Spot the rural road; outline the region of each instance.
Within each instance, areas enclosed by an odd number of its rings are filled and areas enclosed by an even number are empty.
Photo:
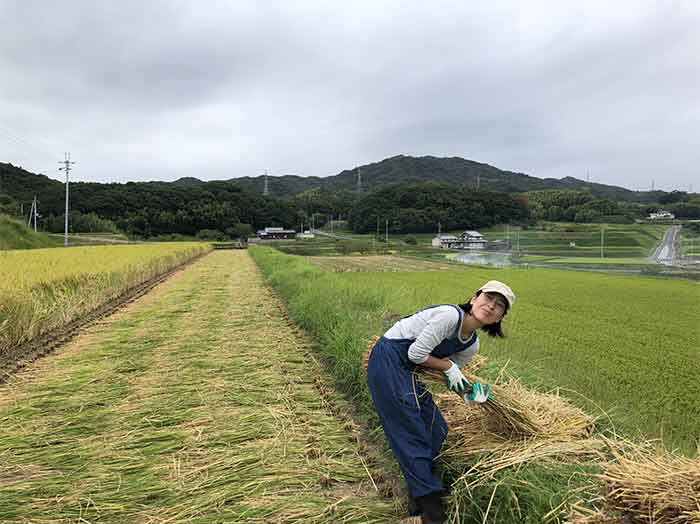
[[[651,257],[652,260],[660,264],[669,265],[675,265],[677,258],[677,252],[676,248],[681,227],[682,226],[671,226],[666,232],[660,245],[656,249]]]

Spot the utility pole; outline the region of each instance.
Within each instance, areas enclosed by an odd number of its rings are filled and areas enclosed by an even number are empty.
[[[388,249],[388,219],[386,219],[385,222],[385,242]]]
[[[59,168],[59,171],[65,171],[66,177],[65,207],[65,216],[64,239],[64,246],[68,246],[68,225],[69,221],[68,217],[69,203],[69,174],[71,169],[71,165],[76,163],[71,160],[70,153],[66,152],[64,155],[64,161],[58,163],[63,165],[64,167]]]
[[[480,174],[477,174],[476,190],[479,190],[480,188]]]
[[[32,200],[32,205],[30,208],[29,214],[27,222],[27,227],[31,227],[32,217],[33,214],[36,197],[35,196],[33,202]]]
[[[34,216],[33,214],[34,222],[34,232],[37,232],[37,227],[38,207],[38,202],[35,194],[34,199]]]
[[[361,173],[359,166],[357,169],[357,191],[359,194],[362,190]]]
[[[266,168],[264,178],[264,186],[263,195],[269,195],[268,178],[268,171]]]
[[[601,258],[604,258],[604,226],[601,226]]]
[[[38,212],[37,205],[38,205],[36,196],[35,194],[32,204],[29,215],[27,226],[32,228],[32,220],[33,222],[33,228],[36,233],[37,229],[37,220]]]

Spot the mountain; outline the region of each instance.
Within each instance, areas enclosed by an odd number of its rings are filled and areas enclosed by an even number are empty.
[[[538,178],[530,175],[499,169],[493,166],[458,157],[442,158],[431,156],[416,157],[399,155],[377,162],[355,167],[327,177],[304,177],[297,175],[268,176],[268,189],[270,196],[286,198],[314,189],[356,191],[359,172],[361,179],[361,190],[364,194],[392,184],[432,181],[493,191],[516,193],[548,189],[585,189],[600,198],[648,203],[657,202],[662,192],[638,192],[615,186],[588,182],[571,177],[559,179],[549,178]],[[30,201],[36,193],[50,193],[58,195],[63,183],[41,175],[35,175],[13,165],[0,163],[0,193],[4,192],[18,201]],[[244,177],[221,181],[203,181],[193,177],[184,177],[172,182],[130,182],[126,184],[104,184],[90,183],[90,190],[109,189],[111,193],[131,184],[152,188],[163,187],[200,188],[204,190],[226,184],[254,194],[262,194],[265,186],[265,175],[254,177]]]
[[[588,182],[571,177],[567,177],[560,179],[548,178],[543,179],[525,174],[499,169],[493,166],[458,157],[442,158],[431,156],[416,157],[399,155],[378,162],[364,165],[345,170],[336,175],[322,178],[287,175],[278,177],[268,176],[268,187],[270,194],[277,196],[291,196],[310,189],[320,188],[330,190],[357,190],[358,172],[360,173],[362,192],[369,192],[388,185],[429,181],[444,182],[452,185],[478,187],[483,190],[506,192],[523,192],[548,189],[587,189],[594,195],[601,198],[642,202],[655,202],[659,195],[629,190],[621,187]],[[264,176],[231,179],[230,182],[240,185],[250,191],[262,191],[264,186]]]

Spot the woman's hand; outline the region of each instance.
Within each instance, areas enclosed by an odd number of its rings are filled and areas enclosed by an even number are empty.
[[[463,395],[471,388],[471,384],[467,378],[463,374],[457,365],[453,361],[451,365],[447,370],[444,370],[444,375],[445,373],[448,388],[452,391],[461,395]]]
[[[471,389],[464,397],[465,401],[477,403],[483,403],[489,400],[493,400],[489,384],[483,384],[479,382],[476,382],[471,385]]]

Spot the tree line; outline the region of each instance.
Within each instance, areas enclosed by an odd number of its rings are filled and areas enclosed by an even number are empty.
[[[660,194],[655,205],[601,198],[586,190],[546,190],[512,193],[475,189],[472,185],[437,182],[407,182],[382,186],[372,192],[360,193],[352,190],[317,187],[284,198],[263,195],[240,186],[233,181],[201,181],[193,180],[179,182],[131,182],[123,184],[71,183],[70,221],[72,232],[121,231],[135,237],[147,238],[172,235],[203,236],[214,238],[234,238],[253,235],[255,230],[270,226],[307,230],[312,223],[318,228],[331,219],[346,219],[354,232],[365,233],[388,228],[391,233],[421,233],[465,229],[477,229],[504,222],[524,224],[533,220],[580,222],[631,222],[663,207],[681,218],[700,218],[700,200],[698,195],[677,191]],[[61,182],[27,172],[8,164],[0,164],[0,213],[19,216],[22,202],[26,216],[31,200],[36,193],[40,202],[39,228],[52,232],[63,232],[65,187]]]

